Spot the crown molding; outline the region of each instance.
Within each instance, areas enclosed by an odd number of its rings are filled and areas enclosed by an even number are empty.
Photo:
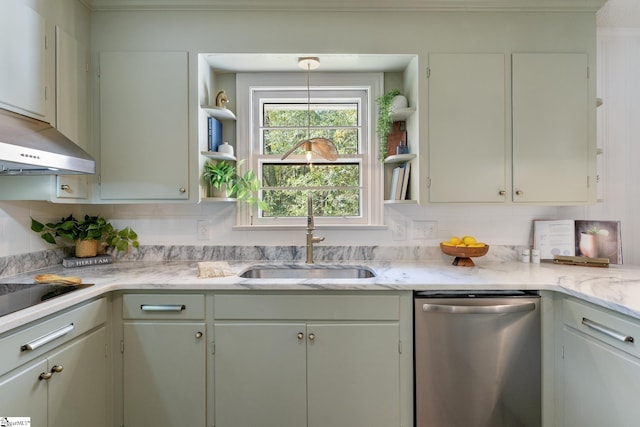
[[[388,12],[409,11],[577,11],[594,12],[601,8],[607,0],[83,0],[90,3],[93,11],[138,10],[207,10],[230,11],[300,11],[304,12],[317,11],[321,12],[348,11]]]

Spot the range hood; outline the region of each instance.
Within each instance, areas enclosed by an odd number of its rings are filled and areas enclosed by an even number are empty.
[[[92,157],[48,123],[41,121],[0,108],[0,176],[13,175],[42,175],[95,174],[95,161]]]

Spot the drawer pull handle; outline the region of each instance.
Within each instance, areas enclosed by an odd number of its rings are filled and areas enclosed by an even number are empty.
[[[176,304],[170,305],[156,305],[142,304],[140,307],[142,311],[161,311],[178,312],[182,311],[186,309],[185,305]]]
[[[634,343],[634,339],[632,336],[626,335],[610,328],[606,326],[593,321],[587,318],[582,317],[582,324],[592,329],[610,337],[619,341],[627,343]]]
[[[35,350],[40,347],[56,339],[65,335],[70,332],[75,328],[73,323],[49,333],[38,338],[28,343],[21,346],[21,352]]]

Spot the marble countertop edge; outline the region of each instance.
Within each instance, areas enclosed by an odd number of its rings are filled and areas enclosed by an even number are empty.
[[[299,268],[311,268],[304,264],[294,263],[244,262],[229,262],[229,269],[237,275],[215,278],[197,278],[197,261],[158,261],[154,262],[117,262],[109,265],[72,268],[64,268],[59,265],[24,274],[1,278],[3,282],[32,283],[35,274],[46,273],[81,277],[84,283],[94,283],[91,287],[73,292],[40,304],[0,317],[0,334],[83,302],[116,291],[315,291],[329,290],[350,291],[408,291],[421,290],[512,289],[554,291],[573,296],[629,316],[640,319],[640,268],[616,266],[605,268],[562,266],[550,264],[525,264],[517,262],[492,262],[476,263],[476,267],[457,267],[441,262],[339,262],[340,265],[365,266],[375,271],[378,277],[363,279],[248,279],[237,276],[247,268],[254,265],[287,266]],[[335,267],[337,263],[318,263],[317,266]]]

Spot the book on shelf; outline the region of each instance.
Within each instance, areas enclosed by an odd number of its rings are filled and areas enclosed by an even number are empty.
[[[610,264],[622,264],[621,225],[620,221],[578,220],[566,219],[564,220],[534,220],[533,241],[533,247],[540,250],[541,260],[552,260],[556,257],[579,257],[608,259]]]
[[[113,263],[113,257],[107,254],[104,254],[93,257],[82,258],[74,257],[66,258],[62,260],[63,267],[69,268],[78,267],[109,264]]]
[[[400,200],[406,200],[407,198],[408,189],[410,172],[411,167],[411,163],[408,162],[404,164],[403,179]]]
[[[218,148],[222,143],[222,123],[214,117],[208,116],[208,150],[212,152],[216,152]]]
[[[392,172],[392,176],[391,180],[389,200],[405,200],[406,198],[409,180],[410,168],[410,163],[406,162],[394,168]]]
[[[388,200],[396,200],[396,195],[397,191],[398,183],[400,179],[399,176],[401,168],[399,167],[395,167],[392,172],[392,175],[390,189],[390,194]]]

